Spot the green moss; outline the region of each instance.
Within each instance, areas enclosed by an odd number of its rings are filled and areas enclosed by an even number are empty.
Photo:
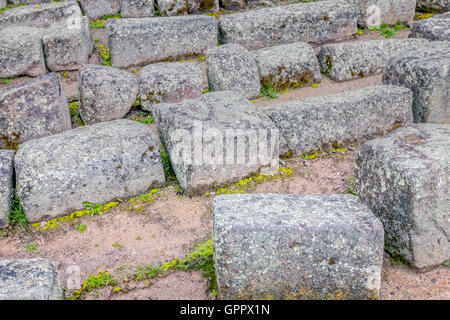
[[[71,300],[80,300],[83,293],[92,291],[95,289],[99,289],[104,287],[116,285],[117,281],[112,278],[107,271],[102,270],[96,275],[92,275],[87,279],[83,283],[81,289],[72,292],[68,299]]]

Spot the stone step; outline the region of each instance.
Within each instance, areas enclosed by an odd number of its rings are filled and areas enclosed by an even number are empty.
[[[11,197],[13,189],[13,159],[15,154],[15,150],[0,150],[0,228],[5,227],[8,223],[8,216],[10,212],[11,202]]]
[[[127,68],[127,67],[145,65],[154,62],[175,60],[181,57],[197,55],[204,55],[208,49],[217,46],[217,22],[214,17],[203,15],[195,16],[183,16],[166,18],[162,17],[135,19],[113,19],[109,20],[106,26],[109,45],[111,53],[111,62],[114,67]]]
[[[377,299],[380,290],[383,255],[383,227],[379,220],[353,195],[310,195],[266,194],[237,194],[216,196],[213,210],[215,262],[220,299],[233,299],[237,300],[262,299]]]
[[[450,258],[450,222],[449,218],[450,206],[450,126],[434,124],[415,124],[392,132],[386,137],[370,141],[360,148],[356,162],[355,177],[355,189],[360,198],[383,223],[385,231],[385,241],[386,249],[395,257],[406,262],[412,266],[424,270],[441,264]]]
[[[450,125],[450,42],[444,41],[441,42],[433,41],[426,47],[413,51],[409,51],[399,55],[390,62],[383,76],[383,83],[387,84],[400,85],[405,86],[412,90],[414,97],[412,111],[413,109],[414,122],[446,123]]]
[[[22,259],[0,260],[0,300],[62,300],[64,297],[63,289],[58,277],[57,270],[53,263],[41,258],[35,258],[33,259]]]
[[[382,40],[377,40],[346,42],[326,45],[322,47],[317,57],[320,65],[321,71],[334,80],[341,81],[355,79],[372,75],[382,73],[387,65],[394,57],[402,52],[427,47],[428,41],[424,39],[384,39]]]
[[[416,21],[413,25],[411,29],[410,38],[424,38],[429,40],[433,40],[450,41],[450,12],[446,12],[448,13],[440,14],[428,19]]]
[[[54,134],[71,129],[71,125],[70,112],[65,94],[57,75],[54,73],[49,73],[39,77],[29,80],[8,86],[0,90],[0,119],[2,119],[2,125],[0,128],[0,148],[10,147],[29,140],[35,139]]]
[[[412,123],[412,93],[408,88],[392,86],[374,86],[343,93],[292,101],[280,104],[266,106],[261,109],[272,119],[280,131],[280,155],[292,152],[299,155],[316,151],[333,148],[337,144],[341,146],[354,141],[364,141],[386,133],[393,129],[406,124]]]
[[[118,198],[129,198],[146,192],[152,187],[165,183],[164,172],[155,135],[150,127],[141,123],[124,119],[112,121],[97,123],[21,144],[14,159],[14,164],[16,172],[17,192],[29,221],[35,222],[84,209],[83,202],[87,201],[93,203],[106,203]]]
[[[351,36],[357,32],[357,13],[355,8],[345,0],[329,0],[311,3],[303,3],[255,10],[224,15],[219,19],[220,41],[224,43],[237,43],[251,50],[294,42],[318,42],[339,39]]]
[[[200,193],[217,186],[225,185],[257,172],[263,167],[278,166],[278,130],[269,118],[241,95],[237,92],[224,91],[204,94],[199,98],[172,104],[158,104],[154,106],[154,115],[159,136],[169,155],[173,169],[180,184],[189,194]]]

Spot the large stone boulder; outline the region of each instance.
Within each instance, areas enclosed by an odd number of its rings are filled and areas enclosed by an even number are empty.
[[[15,165],[17,192],[29,221],[34,222],[84,209],[83,202],[87,201],[93,203],[105,203],[117,198],[127,198],[147,192],[151,187],[165,182],[164,172],[155,135],[150,127],[141,123],[123,119],[76,128],[66,132],[25,143],[21,145],[15,157]]]
[[[360,78],[381,73],[382,73],[389,62],[396,56],[406,51],[415,50],[428,47],[428,41],[424,39],[384,39],[382,40],[374,40],[329,44],[322,47],[317,57],[322,72],[326,74],[333,80],[342,81]]]
[[[443,14],[434,16],[434,17],[428,19],[416,21],[413,25],[411,29],[410,38],[424,38],[430,40],[435,40],[450,41],[450,12],[448,12]]]
[[[112,65],[116,67],[125,67],[144,65],[153,62],[168,60],[175,60],[180,57],[194,55],[204,55],[208,49],[217,46],[217,22],[214,17],[203,15],[198,15],[194,16],[185,16],[166,18],[162,17],[135,19],[111,19],[107,25],[107,31],[111,56]]]
[[[0,150],[0,229],[7,225],[8,220],[7,216],[9,215],[11,204],[11,199],[13,188],[13,159],[15,154],[15,150]]]
[[[175,104],[157,104],[153,109],[159,136],[169,155],[172,166],[180,184],[190,194],[204,191],[213,187],[231,183],[258,171],[263,167],[278,166],[278,130],[268,117],[237,92],[226,91],[208,93],[197,99],[188,100]]]
[[[407,88],[391,86],[375,86],[337,94],[292,101],[276,105],[270,105],[262,109],[272,120],[280,131],[280,154],[291,152],[299,154],[309,153],[323,149],[335,148],[336,145],[345,145],[354,141],[365,141],[384,134],[400,126],[412,123],[412,92]]]
[[[91,19],[95,19],[100,18],[107,15],[118,14],[121,9],[121,2],[124,0],[79,0],[84,13],[87,16]]]
[[[427,124],[415,124],[395,131],[386,137],[370,141],[360,148],[356,162],[355,177],[355,189],[360,198],[383,223],[385,231],[385,241],[386,249],[395,257],[404,261],[417,268],[425,270],[431,267],[441,264],[450,258],[450,221],[449,217],[450,209],[450,129],[449,125]]]
[[[155,5],[154,0],[122,0],[121,7],[121,18],[141,18],[150,17],[154,16],[154,9]]]
[[[436,12],[441,13],[445,12],[450,11],[450,2],[447,0],[417,0],[417,6],[416,8],[421,11],[430,12]]]
[[[355,8],[345,0],[328,0],[319,2],[295,4],[255,10],[224,15],[219,19],[220,39],[221,43],[237,43],[251,50],[299,41],[310,42],[317,42],[344,38],[357,33],[357,13]]]
[[[79,27],[73,28],[57,28],[44,35],[43,39],[44,49],[47,67],[52,71],[71,70],[78,70],[83,65],[87,64],[93,49],[93,43],[89,19],[87,17],[83,17],[80,21]]]
[[[42,31],[38,29],[30,27],[23,27],[16,26],[4,28],[0,34],[0,78],[7,78],[24,75],[35,77],[46,73],[46,68],[43,49],[42,48]]]
[[[138,82],[134,76],[127,72],[122,70],[105,66],[91,65],[86,65],[78,72],[79,110],[80,114],[83,120],[86,124],[90,124],[123,118],[130,110],[136,100],[139,88]]]
[[[259,71],[260,81],[263,86],[267,86],[271,84],[276,89],[280,91],[291,87],[295,88],[320,81],[321,77],[320,71],[317,59],[312,48],[307,43],[301,42],[266,48],[251,52],[256,62]]]
[[[214,199],[214,230],[215,264],[220,299],[376,299],[380,290],[383,255],[383,226],[367,207],[359,202],[357,197],[349,195],[314,195],[258,194],[221,195]]]
[[[376,23],[392,25],[401,22],[405,24],[412,25],[416,6],[416,0],[346,0],[357,7],[358,15],[358,24],[363,27],[373,27]]]
[[[54,73],[48,73],[43,76],[8,86],[0,90],[0,148],[14,148],[19,143],[58,133],[67,130],[71,129],[71,125],[70,112],[64,90],[56,74]]]
[[[59,280],[56,268],[52,263],[40,258],[33,259],[22,259],[0,260],[0,300],[62,300],[64,297],[63,289]]]
[[[413,109],[414,122],[446,123],[450,125],[450,42],[432,42],[425,48],[414,51],[410,51],[397,57],[390,62],[383,76],[383,83],[387,84],[400,85],[406,86],[412,90],[414,95],[413,105]]]
[[[254,98],[260,95],[260,83],[257,64],[254,59],[247,49],[240,45],[230,43],[209,50],[206,55],[206,64],[209,87],[211,91],[236,91],[241,93],[248,99]]]
[[[201,68],[199,64],[195,62],[168,62],[166,63],[157,63],[148,65],[140,70],[139,91],[139,96],[142,108],[148,111],[152,111],[155,104],[164,103],[173,103],[180,102],[184,99],[191,99],[201,97],[203,86],[203,76]]]
[[[11,25],[38,27],[45,28],[58,26],[61,27],[65,27],[73,22],[74,20],[81,19],[82,14],[79,6],[76,0],[65,0],[67,1],[45,3],[38,6],[34,5],[28,5],[10,9],[0,14],[0,26],[5,27]]]

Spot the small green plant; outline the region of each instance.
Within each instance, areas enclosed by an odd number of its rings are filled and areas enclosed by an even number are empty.
[[[111,66],[111,61],[110,50],[106,49],[104,44],[99,43],[95,45],[95,48],[98,53],[101,57],[102,59],[101,64],[107,66]]]
[[[446,267],[450,267],[450,259],[448,260],[443,262],[443,265]]]
[[[120,251],[122,250],[123,246],[123,245],[116,241],[116,242],[112,244],[112,246]]]
[[[27,218],[20,200],[17,194],[15,192],[13,195],[12,202],[12,206],[9,216],[8,214],[9,225],[13,227],[20,227],[27,231],[29,230],[29,226]]]
[[[31,253],[35,253],[39,252],[39,251],[35,243],[30,243],[25,245],[25,249]]]
[[[354,189],[354,177],[353,177],[347,180],[347,188],[346,193],[353,194],[351,195],[356,195],[356,193]]]
[[[83,283],[81,289],[73,291],[69,298],[71,300],[80,300],[81,296],[84,292],[90,292],[94,290],[109,286],[113,286],[117,284],[117,281],[112,278],[106,271],[102,270],[96,275],[92,275],[87,279]]]
[[[165,148],[161,143],[160,145],[160,155],[163,163],[165,176],[167,181],[173,181],[177,182],[177,179],[174,171],[171,164],[169,155],[168,154]]]
[[[77,230],[81,233],[83,233],[87,228],[88,227],[84,224],[79,224],[77,225],[76,225],[75,229]]]
[[[86,201],[82,203],[86,210],[90,212],[90,215],[91,217],[97,214],[101,216],[103,213],[103,206],[100,204],[95,204]]]
[[[79,126],[84,126],[84,123],[81,116],[79,112],[79,103],[78,101],[74,101],[69,103],[70,114],[72,118],[75,118]]]
[[[141,111],[133,120],[141,123],[148,124],[153,123],[154,121],[153,116],[151,112],[143,111]]]
[[[142,237],[141,236],[137,236],[136,239],[137,240],[142,240]]]
[[[278,95],[277,91],[273,88],[273,84],[271,83],[270,83],[266,86],[261,88],[261,93],[263,96],[267,96],[270,98],[274,99],[278,97]]]
[[[391,266],[402,266],[404,265],[403,261],[394,259],[392,256],[390,259],[390,262]]]

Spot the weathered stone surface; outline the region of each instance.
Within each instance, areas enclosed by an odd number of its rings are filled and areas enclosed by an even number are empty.
[[[71,70],[78,70],[82,65],[87,64],[90,55],[93,49],[93,43],[89,19],[86,17],[82,17],[79,28],[54,29],[43,37],[44,49],[47,67],[52,71]]]
[[[303,3],[249,11],[225,15],[219,19],[220,39],[221,43],[238,43],[251,50],[299,41],[310,42],[317,42],[348,37],[357,32],[357,14],[355,8],[344,0],[329,0],[312,3]]]
[[[199,64],[195,62],[169,62],[161,63],[151,64],[141,69],[140,73],[139,90],[139,97],[144,110],[152,111],[154,105],[160,103],[173,103],[180,102],[184,99],[190,99],[197,98],[202,95],[203,81],[203,77],[201,68]]]
[[[55,73],[49,73],[39,77],[23,82],[11,85],[0,90],[0,147],[15,148],[20,143],[45,136],[54,134],[71,129],[71,125],[70,114],[64,90]]]
[[[46,73],[46,68],[42,46],[42,31],[38,29],[29,27],[18,27],[6,27],[0,34],[0,78],[6,78],[23,75],[36,76]]]
[[[188,13],[188,6],[189,8],[188,0],[159,0],[157,1],[158,5],[158,8],[161,15],[162,16],[166,16],[187,15]]]
[[[436,12],[441,13],[445,12],[450,11],[450,2],[447,0],[417,0],[417,9],[421,11],[430,12]]]
[[[13,159],[15,154],[15,150],[0,150],[0,228],[2,228],[6,225],[8,221],[7,217],[9,214],[11,203],[11,199],[13,187]]]
[[[7,0],[0,0],[0,8],[5,8],[7,5]]]
[[[383,76],[383,83],[387,84],[400,85],[406,86],[412,90],[414,95],[413,105],[413,109],[414,122],[446,123],[450,125],[450,42],[442,41],[444,42],[432,42],[421,50],[409,51],[397,57],[390,62]]]
[[[358,24],[364,27],[373,26],[378,22],[381,24],[386,24],[391,25],[400,22],[405,24],[412,25],[416,6],[416,0],[346,0],[357,7],[358,15]],[[379,20],[374,19],[378,13],[379,15]]]
[[[203,15],[197,15],[195,16],[186,16],[167,18],[162,17],[135,19],[111,19],[107,25],[107,31],[111,53],[111,57],[112,65],[116,67],[126,67],[144,65],[153,62],[168,60],[173,60],[183,56],[194,55],[204,55],[208,49],[217,46],[217,23],[214,17]]]
[[[32,259],[0,260],[0,300],[59,300],[63,299],[63,292],[61,284],[58,278],[57,270],[53,264],[41,258]]]
[[[4,27],[10,25],[14,25],[38,27],[47,28],[56,24],[64,27],[73,22],[73,20],[80,19],[82,15],[80,8],[75,0],[67,0],[60,2],[44,3],[39,6],[33,5],[21,6],[7,10],[0,15],[0,26]]]
[[[247,3],[247,0],[220,0],[220,6],[228,10],[233,10],[245,8]]]
[[[335,144],[344,145],[354,141],[364,141],[383,134],[399,126],[412,123],[412,92],[407,88],[391,86],[375,86],[338,94],[291,101],[277,105],[271,105],[263,108],[264,112],[272,119],[280,131],[281,140],[280,145],[281,155],[291,151],[298,154],[308,153],[319,150],[332,148]]]
[[[356,163],[355,176],[355,190],[361,199],[383,223],[385,231],[385,244],[388,251],[395,256],[420,269],[426,269],[440,264],[450,258],[450,222],[449,218],[450,206],[450,126],[433,124],[415,124],[395,131],[386,137],[371,141],[361,147]]]
[[[428,19],[416,21],[413,25],[411,29],[410,38],[424,38],[430,40],[435,40],[450,41],[450,12],[448,12],[443,14],[434,16],[434,17]]]
[[[207,13],[218,12],[219,10],[219,0],[187,0],[188,2],[188,10],[190,14],[196,14]]]
[[[53,0],[8,0],[9,3],[14,4],[39,4],[53,2]]]
[[[180,184],[189,193],[201,192],[212,187],[232,182],[256,172],[261,168],[278,163],[278,131],[270,119],[266,116],[240,94],[236,92],[227,91],[203,94],[199,99],[188,100],[175,104],[157,104],[154,108],[154,114],[160,138],[168,152],[172,166]],[[234,144],[237,139],[237,148]]]
[[[220,298],[227,299],[372,299],[377,297],[380,287],[383,256],[383,226],[367,207],[359,202],[357,197],[349,195],[311,195],[261,194],[218,195],[214,200],[214,229],[215,263]]]
[[[121,0],[79,0],[82,9],[85,15],[87,15],[90,19],[94,19],[102,17],[106,15],[117,14],[121,11]]]
[[[242,45],[230,44],[219,46],[208,51],[206,55],[206,64],[209,86],[211,91],[236,91],[242,93],[246,98],[250,99],[260,95],[260,83],[257,65],[253,57]]]
[[[306,43],[298,42],[294,43],[262,49],[252,52],[258,68],[261,84],[264,86],[271,84],[278,90],[283,90],[292,87],[300,87],[309,83],[314,83],[320,81],[321,77],[320,71],[317,59],[312,48]]]
[[[154,16],[154,12],[155,0],[122,0],[121,7],[121,18],[139,18],[150,17]]]
[[[86,65],[78,72],[78,88],[80,96],[79,112],[83,120],[86,124],[90,124],[123,118],[130,110],[136,100],[139,88],[138,82],[134,76],[127,72],[122,70],[105,66],[91,65]]]
[[[322,72],[326,73],[331,79],[341,81],[349,80],[368,76],[380,73],[382,73],[387,65],[395,56],[400,54],[405,51],[416,50],[428,46],[428,41],[424,39],[384,39],[382,40],[376,40],[352,42],[346,42],[326,45],[322,47],[317,57]]]
[[[15,163],[17,190],[28,219],[32,222],[73,212],[84,208],[81,202],[88,201],[94,203],[105,203],[117,198],[127,198],[146,192],[153,186],[165,182],[163,169],[155,136],[151,128],[145,124],[123,119],[76,128],[66,132],[25,143],[21,145],[15,157]]]

